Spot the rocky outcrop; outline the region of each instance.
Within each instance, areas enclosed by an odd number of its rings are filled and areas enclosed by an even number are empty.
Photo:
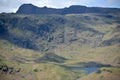
[[[10,67],[6,65],[1,65],[0,68],[0,73],[10,74],[14,74],[20,72],[21,70],[21,68],[19,68],[15,69],[14,67]]]

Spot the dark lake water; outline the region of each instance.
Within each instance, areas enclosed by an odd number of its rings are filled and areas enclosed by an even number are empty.
[[[85,70],[86,72],[84,73],[89,74],[91,73],[99,70],[101,68],[97,67],[73,67],[70,69],[75,70]]]

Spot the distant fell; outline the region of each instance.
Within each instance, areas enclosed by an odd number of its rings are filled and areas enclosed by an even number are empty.
[[[110,13],[120,13],[120,9],[118,8],[109,8],[95,7],[89,7],[77,5],[73,5],[67,8],[58,9],[54,8],[42,7],[38,7],[31,4],[24,4],[22,5],[21,5],[17,11],[16,12],[16,13],[21,14],[73,14],[88,13],[101,13],[105,14]]]

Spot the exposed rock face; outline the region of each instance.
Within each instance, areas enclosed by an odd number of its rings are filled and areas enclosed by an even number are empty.
[[[42,7],[42,8],[35,6],[31,4],[23,4],[23,6],[22,4],[16,13],[21,14],[72,14],[87,13],[119,13],[120,11],[120,9],[116,9],[118,8],[114,9],[116,8],[104,8],[94,7],[90,7],[75,5],[71,6],[68,8],[58,9],[52,8]]]
[[[0,35],[4,36],[6,39],[12,43],[21,47],[35,50],[46,51],[54,49],[58,46],[62,44],[64,45],[73,44],[75,43],[76,44],[80,46],[84,46],[84,45],[92,47],[107,46],[116,44],[120,43],[119,32],[119,26],[120,24],[118,22],[120,17],[118,16],[120,15],[108,14],[110,15],[102,14],[72,14],[62,15],[54,14],[50,14],[42,15],[44,14],[37,15],[11,14],[1,14],[0,17]],[[112,26],[112,29],[111,26],[112,24],[116,24],[118,26]],[[106,35],[109,38],[107,39],[106,40]],[[74,8],[75,6],[71,7]],[[107,34],[110,33],[109,35]]]

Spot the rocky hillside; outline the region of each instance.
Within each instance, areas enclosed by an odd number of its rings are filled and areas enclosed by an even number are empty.
[[[40,8],[27,3],[27,5],[23,4],[16,13],[1,13],[0,16],[0,79],[5,80],[62,80],[115,80],[119,80],[120,62],[120,9],[106,8],[91,8],[83,6],[72,6],[68,8],[60,9],[46,8],[48,7]],[[86,74],[87,70],[74,70],[70,69],[71,67],[75,68],[80,67],[91,68],[98,67],[99,70],[90,74]]]
[[[119,31],[120,25],[119,23],[120,19],[120,15],[108,14],[109,15],[103,14],[81,14],[73,15],[75,14],[59,15],[50,14],[42,15],[34,15],[16,14],[0,14],[0,34],[3,39],[3,37],[12,43],[21,47],[35,50],[46,51],[51,50],[57,47],[62,44],[63,45],[77,44],[81,47],[82,46],[97,47],[102,46],[106,46],[114,44],[118,44],[120,41],[120,36]]]

